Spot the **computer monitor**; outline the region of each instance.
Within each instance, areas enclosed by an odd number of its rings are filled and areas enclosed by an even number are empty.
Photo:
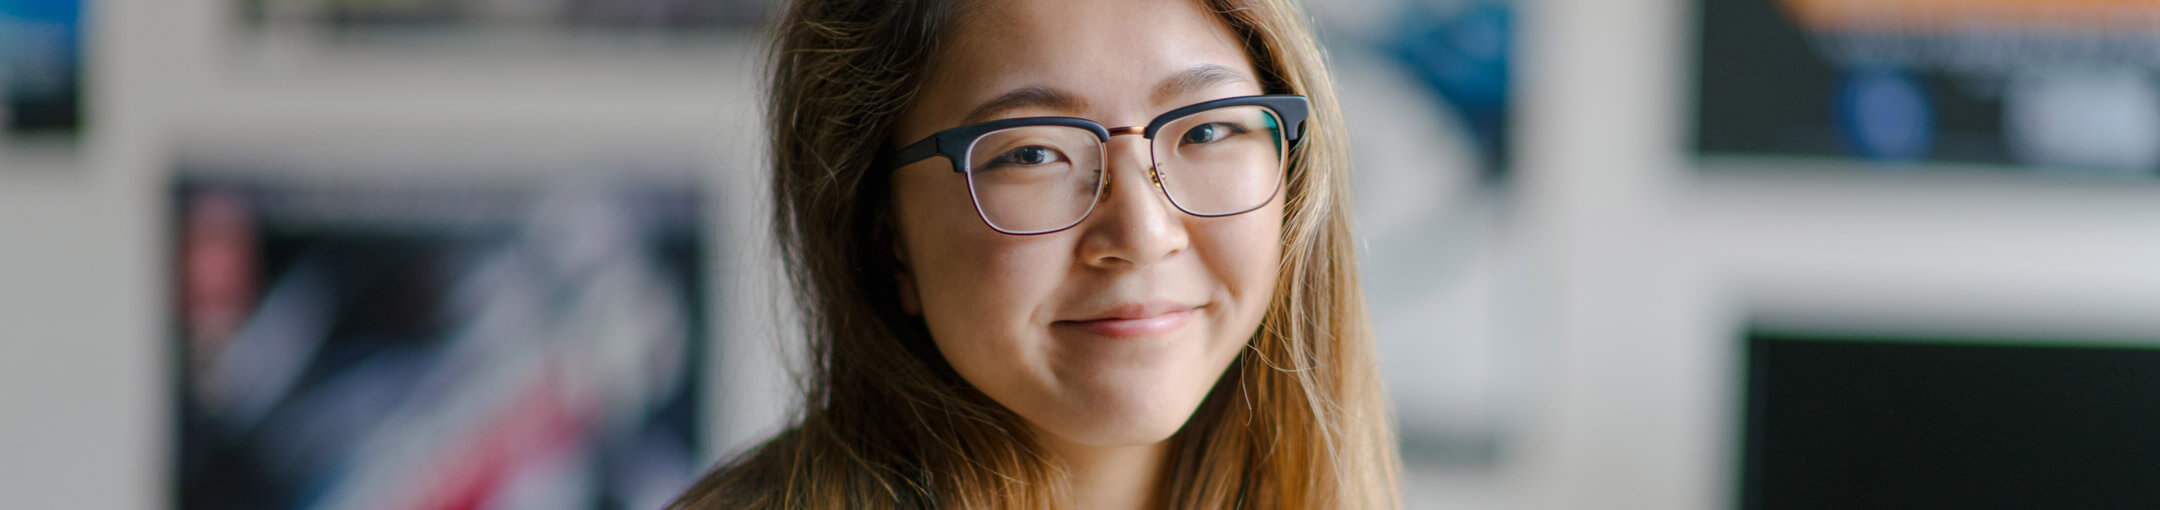
[[[1848,335],[1815,335],[1757,331],[1747,335],[1739,508],[1754,510],[1844,508],[2160,508],[2160,341],[2150,345],[2056,341],[2015,341]]]

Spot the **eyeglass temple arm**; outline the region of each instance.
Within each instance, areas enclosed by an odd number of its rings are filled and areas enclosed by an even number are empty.
[[[890,169],[894,170],[935,156],[940,155],[939,145],[943,138],[942,136],[932,136],[901,148],[893,153]],[[954,165],[954,172],[962,172],[958,165]]]

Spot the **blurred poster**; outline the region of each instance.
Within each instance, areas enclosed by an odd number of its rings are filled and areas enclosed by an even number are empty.
[[[2024,171],[2149,177],[2160,169],[2160,22],[2160,3],[2124,1],[1972,0],[1698,0],[1700,37],[1695,144],[1701,153],[1845,158],[1888,163],[1936,162]]]
[[[1515,29],[1513,20],[1516,8],[1514,0],[1423,0],[1405,2],[1388,14],[1377,48],[1425,87],[1427,93],[1443,102],[1457,119],[1474,151],[1480,176],[1496,180],[1504,177],[1510,162],[1510,115],[1512,91]]]
[[[0,0],[0,137],[74,137],[83,125],[83,70],[84,5],[80,0]]]
[[[701,371],[707,323],[702,312],[704,243],[697,198],[679,181],[563,186],[333,185],[206,177],[184,170],[175,195],[175,331],[179,355],[177,488],[178,508],[460,509],[465,508],[657,508],[692,482],[698,471]]]
[[[444,30],[451,31],[499,28],[584,29],[608,29],[658,31],[692,31],[734,27],[747,28],[761,21],[774,0],[358,0],[242,0],[244,18],[255,24],[308,25],[332,31],[399,30]]]

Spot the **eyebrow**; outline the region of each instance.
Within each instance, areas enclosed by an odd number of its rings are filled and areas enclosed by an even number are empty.
[[[1042,86],[1028,86],[1011,90],[973,108],[963,119],[962,124],[972,124],[989,120],[1008,111],[1027,108],[1041,108],[1066,112],[1079,112],[1087,109],[1087,101],[1076,94],[1058,88]],[[1253,82],[1252,78],[1231,68],[1216,64],[1203,64],[1182,70],[1159,82],[1151,94],[1151,101],[1159,105],[1176,98],[1226,83]]]
[[[1244,74],[1228,67],[1216,64],[1202,64],[1178,72],[1158,83],[1151,97],[1152,102],[1159,105],[1176,98],[1223,84],[1243,82],[1252,83],[1252,79]]]
[[[986,121],[1007,111],[1033,107],[1040,107],[1067,112],[1078,112],[1086,109],[1087,102],[1078,96],[1064,90],[1041,86],[1028,86],[1009,91],[972,109],[968,115],[964,117],[962,124],[971,124]]]

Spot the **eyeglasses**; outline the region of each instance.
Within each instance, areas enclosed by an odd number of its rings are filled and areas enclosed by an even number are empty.
[[[893,152],[891,170],[936,156],[951,160],[955,172],[965,174],[971,198],[981,219],[994,230],[1013,235],[1039,235],[1065,230],[1084,220],[1108,188],[1107,143],[1111,136],[1137,134],[1150,141],[1149,178],[1181,212],[1203,217],[1229,216],[1257,209],[1271,201],[1280,188],[1289,150],[1298,140],[1309,111],[1308,99],[1297,95],[1255,95],[1208,101],[1171,110],[1140,126],[1109,128],[1091,120],[1068,117],[1035,117],[998,120],[943,130]]]

